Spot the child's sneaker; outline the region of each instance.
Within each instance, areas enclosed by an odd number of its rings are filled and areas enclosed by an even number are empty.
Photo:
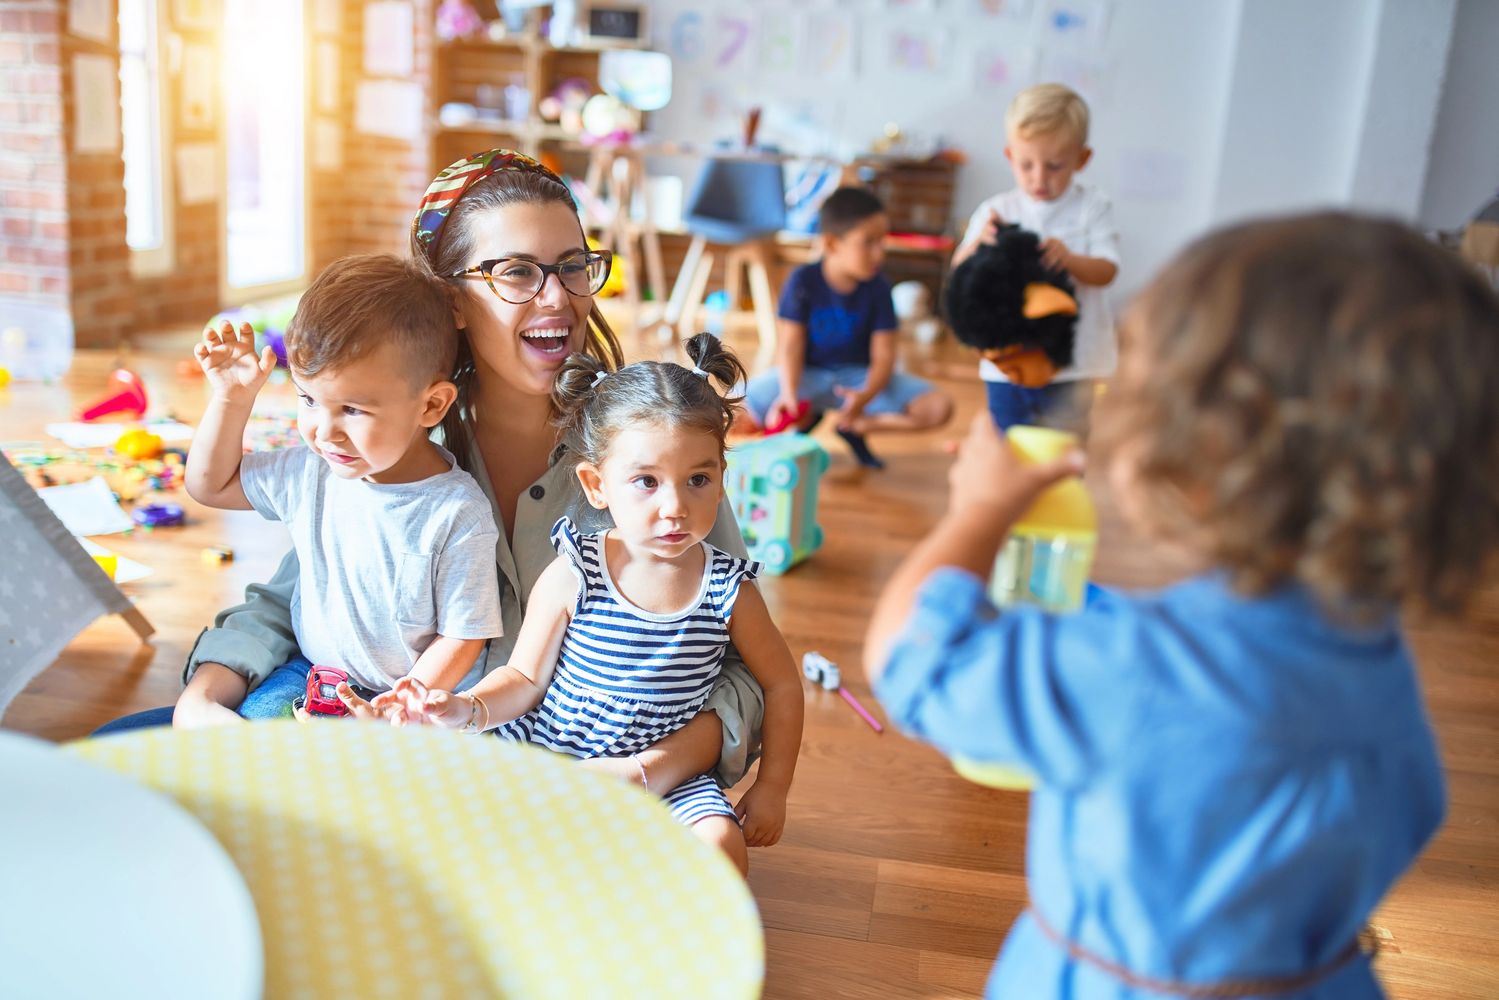
[[[860,465],[868,468],[881,469],[885,468],[885,463],[871,451],[864,436],[856,433],[839,428],[835,430],[837,435],[847,443]]]

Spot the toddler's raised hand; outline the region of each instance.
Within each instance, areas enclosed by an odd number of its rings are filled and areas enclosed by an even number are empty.
[[[778,842],[784,829],[786,806],[786,792],[778,788],[769,787],[758,781],[741,798],[735,806],[735,812],[740,820],[746,844],[751,847],[771,847]]]
[[[210,326],[205,329],[202,341],[194,346],[194,354],[217,396],[235,401],[253,401],[276,364],[275,352],[267,345],[258,357],[254,345],[254,331],[248,323],[242,323],[237,332],[230,321],[223,321],[217,328]]]
[[[1066,477],[1080,474],[1083,470],[1083,454],[1078,450],[1051,462],[1035,464],[1023,462],[996,427],[988,411],[980,411],[971,424],[969,433],[959,447],[957,459],[949,473],[951,491],[949,505],[953,512],[992,508],[999,517],[1012,518],[1018,515],[1047,487]]]

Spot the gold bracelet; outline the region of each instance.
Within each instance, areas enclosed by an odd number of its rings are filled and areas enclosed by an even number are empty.
[[[474,733],[478,731],[476,725],[476,720],[478,712],[478,702],[475,696],[471,693],[467,692],[463,692],[464,697],[470,702],[470,715],[464,724],[459,728],[459,732],[466,733]]]
[[[648,776],[645,765],[638,754],[632,754],[631,759],[635,761],[640,771],[642,788],[649,792]]]
[[[477,706],[483,708],[484,721],[477,731],[481,733],[486,731],[490,728],[491,716],[487,704],[481,697],[470,691],[470,697]]]

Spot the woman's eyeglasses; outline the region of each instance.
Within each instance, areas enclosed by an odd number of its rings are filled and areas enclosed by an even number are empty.
[[[476,273],[481,274],[491,290],[504,301],[513,304],[526,304],[539,294],[549,274],[555,274],[564,290],[573,296],[583,297],[595,295],[608,280],[612,263],[612,253],[608,251],[584,251],[564,257],[555,264],[544,264],[524,258],[504,258],[484,261],[449,276],[453,278],[468,277]]]

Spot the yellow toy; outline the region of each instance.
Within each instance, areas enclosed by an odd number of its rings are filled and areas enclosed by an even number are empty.
[[[989,596],[997,606],[1036,605],[1057,613],[1072,613],[1082,608],[1096,545],[1097,520],[1090,496],[1081,481],[1070,477],[1045,491],[1014,526],[996,561],[989,585]],[[1079,445],[1075,435],[1047,428],[1014,426],[1006,433],[1011,446],[1027,463],[1054,461]],[[958,773],[979,784],[1013,790],[1029,790],[1034,780],[1024,769],[954,757],[953,764]]]
[[[113,445],[115,452],[121,456],[134,460],[156,459],[161,456],[163,449],[163,442],[160,436],[139,428],[124,432]]]

